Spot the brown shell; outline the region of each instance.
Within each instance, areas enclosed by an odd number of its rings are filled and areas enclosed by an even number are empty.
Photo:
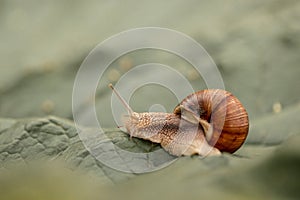
[[[177,109],[180,105],[194,112],[203,119],[213,125],[213,134],[211,140],[207,142],[221,151],[233,153],[243,144],[247,136],[249,128],[249,124],[248,115],[245,109],[239,100],[229,92],[224,90],[216,89],[209,89],[196,92],[188,96],[175,108],[174,113],[180,115],[181,115],[181,109]]]

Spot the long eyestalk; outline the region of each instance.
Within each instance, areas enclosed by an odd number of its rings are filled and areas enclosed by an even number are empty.
[[[111,83],[107,86],[109,86],[111,88],[121,102],[129,113],[130,115],[134,112],[133,111],[127,103],[121,96],[118,92],[113,86]]]

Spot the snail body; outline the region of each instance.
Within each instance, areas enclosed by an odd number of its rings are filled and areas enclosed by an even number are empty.
[[[129,113],[124,119],[124,125],[128,133],[131,137],[135,137],[151,141],[155,143],[160,143],[163,148],[171,154],[176,156],[197,154],[202,156],[211,155],[219,155],[223,152],[233,153],[241,146],[246,139],[249,127],[247,112],[238,99],[230,93],[224,90],[216,89],[202,90],[189,95],[176,106],[173,113],[151,112],[140,113],[134,112],[113,87],[111,84],[109,85],[124,105]]]

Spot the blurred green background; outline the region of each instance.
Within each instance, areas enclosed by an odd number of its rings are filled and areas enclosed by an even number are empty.
[[[245,106],[249,114],[251,127],[246,145],[234,156],[230,155],[202,160],[195,158],[182,158],[172,166],[161,171],[145,175],[135,176],[123,174],[108,169],[104,170],[100,163],[95,164],[90,154],[80,174],[90,170],[92,174],[103,174],[92,183],[87,183],[86,177],[74,181],[75,174],[65,178],[66,182],[58,186],[55,182],[60,182],[60,178],[47,179],[47,174],[65,173],[61,171],[61,164],[54,164],[58,169],[53,171],[43,166],[39,171],[44,176],[29,175],[18,169],[19,176],[7,176],[5,172],[1,181],[7,188],[0,195],[13,195],[16,187],[25,184],[29,188],[19,191],[21,197],[30,196],[35,189],[35,183],[41,181],[54,187],[33,197],[37,198],[49,193],[57,193],[59,199],[80,198],[74,188],[84,185],[91,186],[83,190],[92,195],[106,197],[119,197],[138,198],[142,196],[149,199],[164,197],[180,198],[213,197],[248,199],[257,198],[296,198],[299,194],[299,147],[300,119],[299,115],[300,107],[300,66],[300,2],[296,0],[234,1],[133,1],[92,1],[69,0],[51,1],[28,1],[0,0],[0,59],[0,147],[1,167],[6,170],[13,168],[8,164],[12,161],[30,163],[35,156],[28,161],[26,154],[33,155],[32,152],[48,151],[49,145],[21,154],[26,150],[28,142],[15,144],[23,130],[27,123],[43,124],[48,115],[58,116],[57,123],[67,123],[72,133],[76,132],[71,122],[65,122],[64,117],[72,121],[72,92],[75,76],[83,60],[96,45],[114,34],[133,28],[152,26],[173,29],[191,36],[205,48],[217,65],[222,75],[226,89],[236,95]],[[204,89],[205,85],[201,77],[193,71],[192,67],[178,57],[168,53],[154,50],[143,50],[125,55],[116,60],[108,69],[100,82],[96,98],[97,114],[103,126],[109,129],[117,127],[110,114],[110,92],[106,83],[115,83],[121,75],[136,65],[151,62],[158,62],[174,67],[190,80],[195,90]],[[167,90],[156,86],[139,88],[130,103],[136,111],[147,111],[152,104],[159,103],[165,106],[166,110],[170,112],[178,102]],[[38,142],[51,141],[55,150],[39,154],[36,160],[62,158],[63,167],[66,162],[75,168],[79,166],[67,162],[79,156],[79,149],[85,151],[81,143],[79,146],[66,139],[65,148],[56,147],[62,141],[54,135],[43,138]],[[16,153],[7,150],[9,144],[14,144],[11,148],[22,148]],[[20,174],[25,174],[30,184],[26,183]],[[105,175],[111,184],[104,184]],[[144,75],[139,75],[136,79],[142,79]],[[94,190],[90,188],[106,185]],[[105,186],[114,185],[113,189]],[[132,143],[127,139],[124,143]]]

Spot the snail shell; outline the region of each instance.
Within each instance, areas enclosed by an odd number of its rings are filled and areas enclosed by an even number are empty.
[[[174,113],[181,116],[184,111],[190,112],[194,114],[195,118],[201,118],[200,123],[205,130],[205,126],[211,126],[211,132],[209,135],[205,135],[210,145],[215,147],[222,152],[227,152],[232,153],[239,149],[244,142],[247,136],[249,128],[249,124],[248,115],[245,109],[239,100],[229,92],[224,90],[216,89],[209,89],[196,92],[188,96],[179,104],[178,104],[174,110]],[[192,121],[191,119],[187,119],[188,121]]]

